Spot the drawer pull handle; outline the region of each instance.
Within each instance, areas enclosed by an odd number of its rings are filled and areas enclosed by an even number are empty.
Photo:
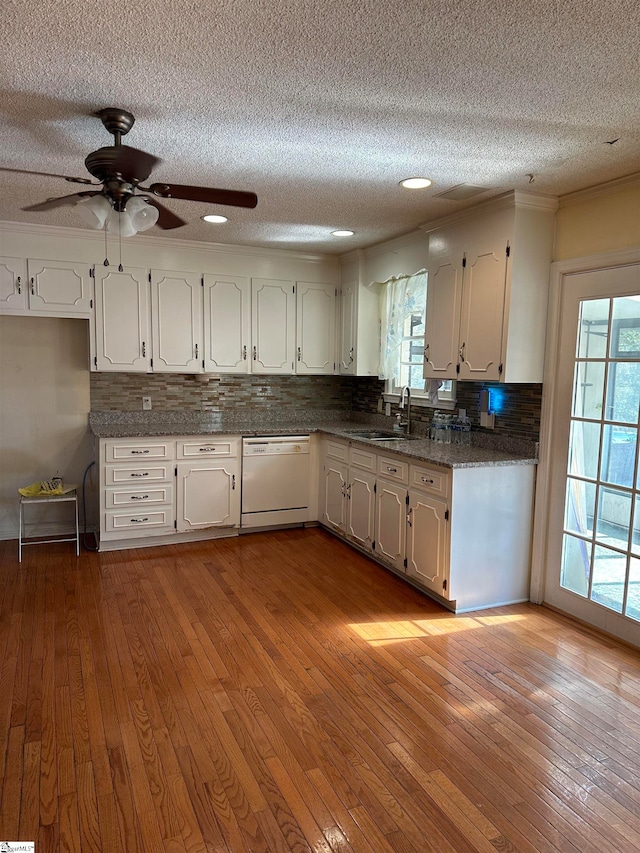
[[[17,293],[20,294],[21,294],[22,290],[21,285],[21,278],[22,277],[18,276],[16,281],[17,287]]]
[[[435,484],[433,479],[430,479],[424,476],[422,476],[421,479],[423,483]]]
[[[397,468],[386,466],[386,470],[391,473],[397,473]]]
[[[135,495],[131,496],[131,500],[144,500],[149,499],[149,495],[148,494],[146,495],[139,496]]]
[[[134,472],[129,476],[134,477],[145,477],[149,475],[149,472],[144,472],[140,473],[136,472]]]
[[[131,523],[144,523],[149,521],[150,520],[146,517],[142,518],[134,518],[130,519]]]
[[[134,455],[140,455],[147,454],[151,451],[148,449],[144,449],[146,450],[131,450],[131,454]]]
[[[199,448],[199,452],[213,452],[217,449],[215,447],[209,446],[206,447],[201,447]]]

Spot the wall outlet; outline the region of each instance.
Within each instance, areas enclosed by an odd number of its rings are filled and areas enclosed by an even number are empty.
[[[382,397],[379,397],[377,405],[377,409],[378,413],[382,414],[384,401]]]
[[[152,404],[151,397],[149,396],[143,396],[142,399],[142,409],[145,410],[151,410],[152,408]]]
[[[390,416],[391,414],[391,405],[388,401],[385,405],[385,414],[386,416]]]

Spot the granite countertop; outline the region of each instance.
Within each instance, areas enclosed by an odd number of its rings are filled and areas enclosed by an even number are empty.
[[[410,461],[425,462],[448,468],[462,468],[538,464],[536,443],[497,436],[472,435],[472,446],[466,447],[436,443],[425,437],[413,437],[407,440],[374,441],[354,435],[354,431],[380,429],[389,432],[390,439],[395,438],[385,421],[382,425],[378,419],[360,421],[348,412],[306,411],[290,416],[284,424],[277,413],[248,414],[244,416],[222,416],[218,413],[144,412],[92,412],[88,423],[97,438],[126,438],[150,436],[206,435],[227,434],[246,436],[273,435],[297,435],[317,432],[401,456]]]

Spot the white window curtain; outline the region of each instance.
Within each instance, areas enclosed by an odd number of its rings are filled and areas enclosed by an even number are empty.
[[[399,386],[400,350],[403,337],[403,328],[406,317],[414,313],[425,314],[426,302],[427,274],[424,269],[410,276],[392,277],[383,283],[381,294],[381,347],[379,373],[379,379],[392,380],[394,386]]]

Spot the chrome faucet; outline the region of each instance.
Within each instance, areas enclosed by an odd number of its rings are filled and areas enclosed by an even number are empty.
[[[406,416],[405,420],[399,420],[398,424],[408,436],[410,434],[411,424],[411,388],[407,385],[401,388],[400,394],[399,409],[405,409],[405,394],[406,396]]]

